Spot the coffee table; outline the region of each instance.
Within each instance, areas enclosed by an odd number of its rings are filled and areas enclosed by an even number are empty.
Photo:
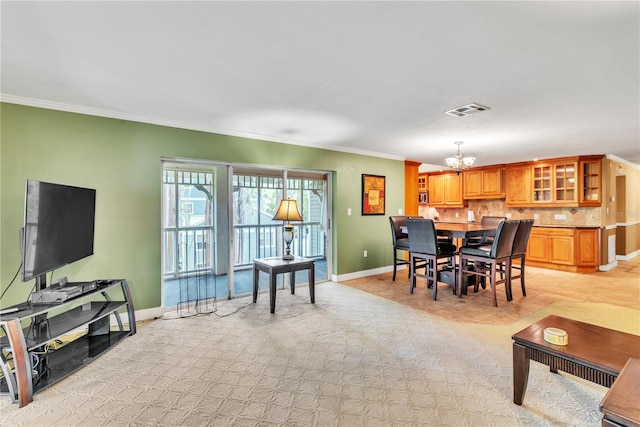
[[[521,405],[526,391],[530,359],[546,365],[555,373],[560,370],[609,388],[630,358],[640,358],[640,336],[630,334],[552,315],[533,324],[512,336],[513,342],[513,363],[514,403]],[[568,346],[553,345],[544,341],[544,330],[548,327],[560,328],[568,333]]]

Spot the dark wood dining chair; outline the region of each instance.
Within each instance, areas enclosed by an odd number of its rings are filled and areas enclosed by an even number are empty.
[[[395,281],[396,277],[397,267],[403,265],[408,265],[409,261],[406,255],[410,252],[408,234],[402,231],[402,228],[406,226],[407,216],[389,216],[392,236],[393,250],[393,271],[392,280]]]
[[[468,240],[467,244],[485,244],[492,245],[496,232],[496,230],[488,230],[484,232],[482,236],[477,237],[473,237]],[[480,224],[484,226],[495,226],[496,229],[499,224],[508,218],[500,216],[483,216],[481,219]]]
[[[489,280],[493,298],[493,305],[497,308],[497,301],[496,286],[501,283],[505,283],[505,291],[508,302],[512,299],[510,285],[511,255],[513,248],[513,244],[519,221],[517,220],[505,220],[499,223],[492,245],[465,245],[459,249],[459,264],[458,269],[457,294],[461,299],[464,291],[460,285],[464,274],[475,275],[483,281]],[[500,274],[504,270],[504,275]],[[470,260],[473,265],[469,264]]]
[[[525,281],[525,274],[526,252],[529,238],[532,228],[534,220],[532,219],[520,220],[514,239],[514,240],[511,258],[511,265],[512,269],[510,273],[510,281],[508,285],[511,288],[511,282],[515,279],[520,279],[521,287],[523,296],[526,296]],[[513,269],[517,270],[517,274],[513,276]],[[518,264],[514,264],[514,260],[518,260]]]
[[[429,219],[407,219],[406,224],[408,232],[410,251],[409,255],[410,263],[410,293],[413,293],[416,283],[416,277],[421,277],[427,279],[427,287],[431,286],[433,289],[433,300],[437,300],[438,266],[448,265],[452,266],[454,274],[454,281],[453,292],[455,293],[457,287],[455,281],[455,264],[456,246],[452,244],[438,241],[436,230],[433,221]],[[419,274],[417,270],[423,267],[425,268],[424,274]],[[437,261],[442,259],[445,260],[445,265]]]

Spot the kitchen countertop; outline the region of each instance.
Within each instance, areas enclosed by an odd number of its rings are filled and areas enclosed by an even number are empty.
[[[601,226],[578,225],[562,224],[542,224],[534,222],[533,227],[552,228],[576,228],[595,229],[604,228]],[[456,224],[460,223],[465,224],[480,224],[479,220],[475,222],[457,221],[435,221],[438,223],[445,223]]]
[[[552,228],[577,228],[592,229],[596,229],[603,228],[600,226],[594,226],[580,225],[558,224],[540,224],[534,223],[533,227]]]

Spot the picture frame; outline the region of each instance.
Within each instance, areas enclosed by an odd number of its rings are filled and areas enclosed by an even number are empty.
[[[385,215],[385,205],[386,177],[378,175],[362,174],[362,215]]]

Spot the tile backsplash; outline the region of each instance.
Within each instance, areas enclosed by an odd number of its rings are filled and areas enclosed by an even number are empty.
[[[468,200],[468,208],[438,208],[439,220],[451,222],[466,222],[468,218],[468,211],[472,209],[476,221],[479,222],[483,216],[510,216],[511,219],[534,219],[534,223],[540,225],[594,226],[599,228],[602,224],[601,211],[600,207],[578,208],[568,208],[564,207],[552,208],[529,208],[507,207],[504,200],[500,199],[490,199],[488,200]],[[419,214],[424,216],[428,205],[421,205],[419,208]]]

